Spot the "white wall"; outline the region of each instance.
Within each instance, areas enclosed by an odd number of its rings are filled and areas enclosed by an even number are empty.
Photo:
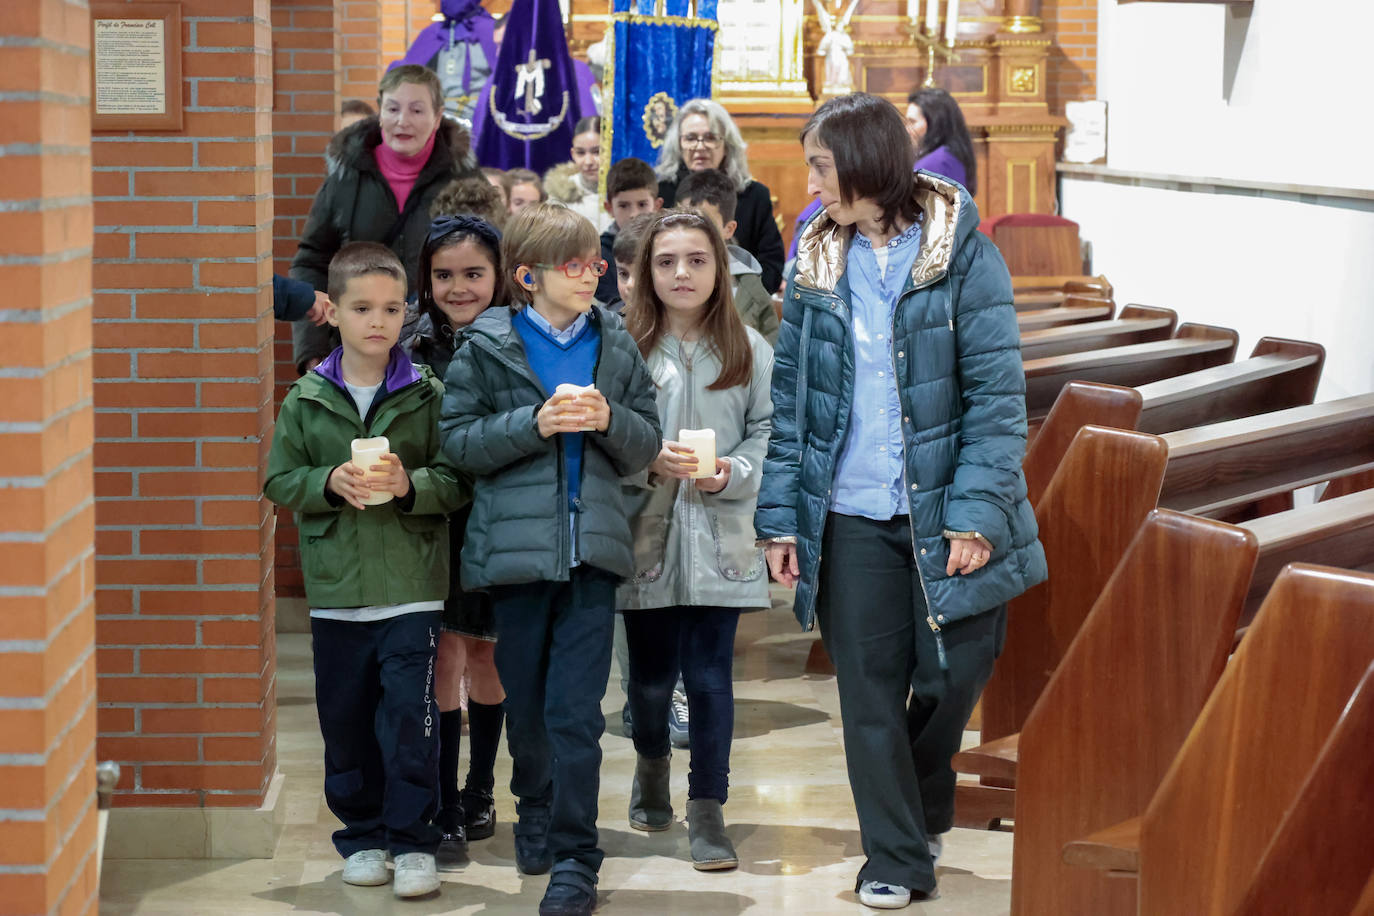
[[[1099,93],[1108,103],[1109,135],[1108,167],[1130,171],[1374,189],[1374,91],[1367,79],[1374,25],[1374,2],[1359,0],[1257,0],[1235,62],[1231,98],[1223,96],[1228,34],[1236,46],[1238,30],[1225,5],[1145,2],[1121,5],[1101,0],[1099,23]],[[1064,176],[1061,180],[1061,210],[1093,245],[1095,270],[1111,279],[1120,305],[1133,302],[1174,308],[1183,320],[1224,325],[1239,330],[1243,358],[1259,337],[1268,335],[1318,341],[1328,349],[1319,400],[1374,391],[1374,201],[1332,198],[1301,199],[1231,190],[1209,193]]]
[[[1098,96],[1108,102],[1108,166],[1118,169],[1374,189],[1371,144],[1374,140],[1374,105],[1369,78],[1374,30],[1374,4],[1366,0],[1255,0],[1247,25],[1224,4],[1156,3],[1101,0],[1099,11]],[[1230,96],[1224,95],[1228,58],[1234,62]]]

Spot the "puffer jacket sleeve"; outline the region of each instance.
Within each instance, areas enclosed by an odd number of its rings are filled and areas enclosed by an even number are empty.
[[[613,332],[618,339],[613,343],[630,363],[629,381],[624,390],[623,400],[609,400],[610,420],[606,431],[588,434],[588,441],[595,444],[605,452],[618,475],[626,477],[645,469],[661,450],[662,436],[653,380],[641,355],[626,331],[617,327]]]
[[[293,386],[284,400],[275,426],[264,483],[264,495],[275,504],[297,512],[316,513],[338,511],[346,504],[341,498],[336,504],[327,499],[325,487],[334,466],[314,466],[305,444],[308,440],[302,422],[302,408],[297,389]]]
[[[534,418],[540,405],[524,405],[508,409],[497,409],[494,386],[510,384],[507,373],[479,348],[470,342],[459,349],[448,369],[439,426],[442,449],[450,461],[459,469],[475,476],[490,475],[527,456],[556,448],[555,442],[540,437]]]
[[[409,471],[414,497],[406,511],[411,515],[448,514],[471,500],[472,490],[470,479],[455,468],[442,449],[442,439],[438,428],[440,400],[435,397],[428,402],[429,410],[427,427],[431,432],[427,450],[427,466]],[[442,389],[444,385],[435,378],[426,382]]]
[[[983,234],[973,231],[958,253],[953,267],[956,279],[962,278],[954,305],[956,329],[956,354],[963,408],[958,460],[946,503],[945,532],[948,537],[982,535],[998,553],[1010,549],[1010,521],[1016,502],[1026,494],[1021,468],[1026,446],[1025,380],[1010,277],[1000,253]]]
[[[795,270],[785,287],[783,314],[775,351],[771,387],[773,409],[770,438],[765,459],[755,519],[756,534],[760,538],[789,537],[798,535],[797,508],[800,485],[800,449],[798,411],[806,409],[796,399],[803,307],[795,295]]]
[[[764,457],[768,448],[773,410],[770,388],[773,369],[772,349],[759,340],[753,348],[754,363],[745,422],[745,436],[736,449],[727,456],[732,464],[730,477],[725,487],[715,498],[719,500],[753,499],[758,495],[762,478]]]

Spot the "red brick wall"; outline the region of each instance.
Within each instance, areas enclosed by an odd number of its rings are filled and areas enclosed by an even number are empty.
[[[275,219],[273,229],[274,271],[286,275],[300,240],[311,204],[325,174],[324,152],[337,124],[343,69],[339,64],[344,39],[339,26],[341,15],[338,0],[272,0],[274,91],[272,124]],[[276,595],[297,598],[304,594],[299,562],[297,533],[290,511],[276,510],[277,527],[275,555]],[[275,405],[279,405],[296,374],[291,354],[291,325],[277,322],[274,341]]]
[[[94,139],[95,455],[99,755],[123,765],[117,805],[258,806],[275,769],[275,671],[271,566],[272,516],[259,488],[272,420],[270,261],[272,245],[269,0],[182,0],[185,129],[171,132],[98,134]]]
[[[1044,0],[1042,11],[1045,31],[1055,37],[1056,45],[1052,50],[1049,65],[1048,103],[1052,113],[1063,114],[1065,102],[1092,99],[1096,92],[1098,0]]]
[[[343,83],[341,89],[343,99],[363,99],[375,106],[378,82],[385,66],[382,53],[382,0],[338,0],[343,44],[341,64]]]
[[[86,5],[60,0],[9,0],[0,19],[0,150],[0,285],[6,293],[0,312],[0,451],[6,456],[0,482],[5,501],[0,570],[0,781],[4,786],[0,820],[0,909],[10,913],[96,913],[94,576],[90,308],[91,187],[89,149],[89,20]]]
[[[404,56],[415,36],[430,23],[436,9],[433,0],[382,0],[382,54],[384,66]],[[410,8],[410,20],[406,22],[406,10],[407,2]]]

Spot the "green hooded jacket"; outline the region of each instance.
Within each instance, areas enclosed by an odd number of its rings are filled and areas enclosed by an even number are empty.
[[[344,386],[338,364],[341,349],[294,383],[283,402],[276,425],[264,485],[266,498],[296,512],[307,600],[312,608],[340,608],[445,600],[450,587],[447,514],[469,501],[470,487],[441,452],[438,428],[443,385],[426,366],[415,367],[401,350],[394,347],[384,382],[364,423]],[[359,511],[324,489],[332,469],[350,460],[352,439],[385,436],[410,476],[412,488],[409,496]]]

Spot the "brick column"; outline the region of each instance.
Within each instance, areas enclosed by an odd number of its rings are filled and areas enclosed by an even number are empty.
[[[404,56],[415,36],[431,22],[436,10],[433,0],[382,0],[382,50],[383,68],[391,62]],[[410,10],[409,22],[406,16],[407,4]]]
[[[89,17],[85,3],[60,0],[9,0],[0,19],[0,164],[0,289],[0,451],[6,456],[0,475],[5,520],[0,527],[0,755],[0,781],[4,786],[0,817],[0,908],[9,913],[96,914],[94,581],[90,303]]]
[[[1098,0],[1045,0],[1042,13],[1046,31],[1053,34],[1055,42],[1049,62],[1048,104],[1052,113],[1063,114],[1065,102],[1091,99],[1096,96],[1098,21]]]
[[[275,670],[271,565],[272,515],[259,490],[272,419],[270,29],[268,0],[182,0],[185,125],[181,132],[100,133],[92,145],[95,194],[95,354],[98,696],[100,757],[117,759],[123,768],[116,806],[256,809],[264,803],[275,769]],[[205,848],[167,847],[184,837],[127,811],[112,819],[112,854],[207,856],[217,852],[216,823],[195,812],[207,824]]]
[[[275,212],[273,249],[275,272],[286,274],[303,232],[310,206],[325,174],[324,152],[337,124],[343,73],[340,63],[343,40],[336,0],[272,0],[274,91],[272,124],[273,146],[273,181]],[[299,563],[297,533],[290,511],[278,511],[275,556],[276,593],[280,597],[303,598],[304,592]],[[275,403],[279,404],[296,375],[291,353],[291,325],[278,322],[274,339]]]
[[[385,67],[382,51],[383,0],[339,0],[341,34],[344,40],[341,63],[343,79],[341,97],[345,99],[363,99],[375,105],[378,81]]]

